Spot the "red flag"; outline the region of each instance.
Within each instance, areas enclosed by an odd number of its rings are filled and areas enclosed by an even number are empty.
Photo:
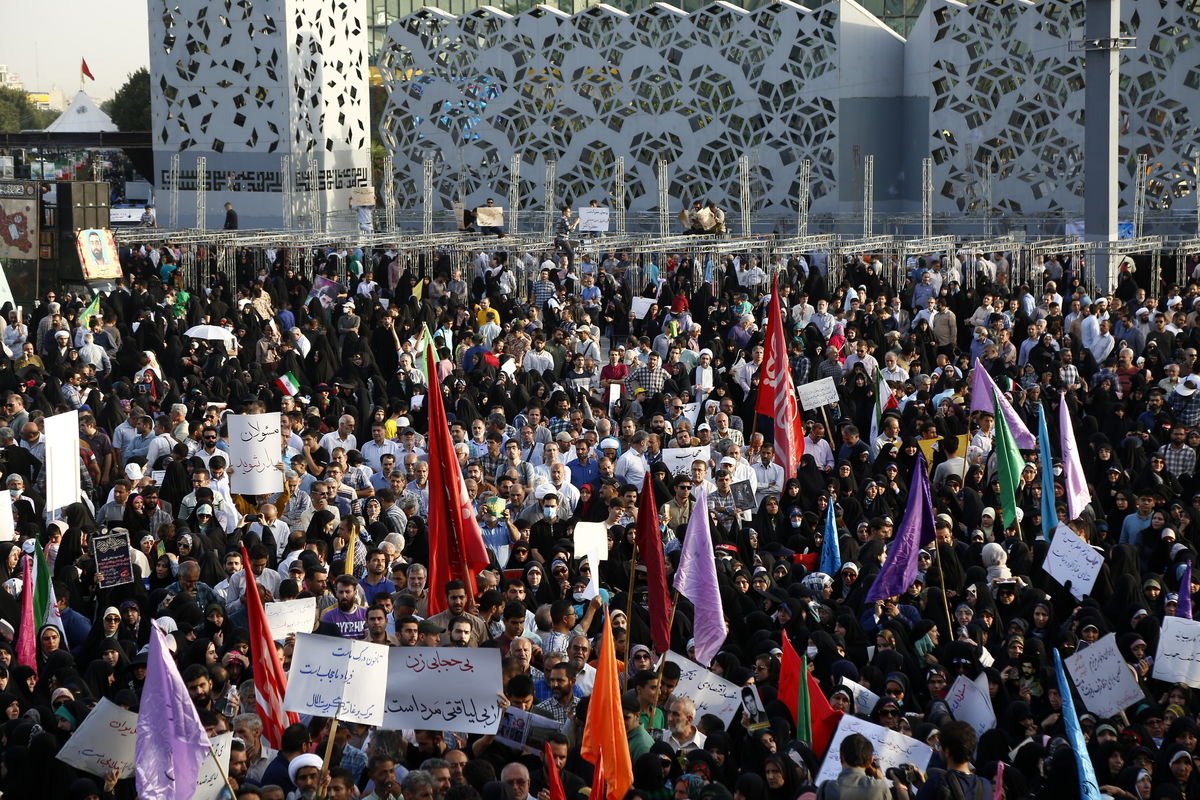
[[[94,81],[95,79],[88,66],[85,59],[81,59],[81,76],[86,77]]]
[[[597,754],[598,759],[594,769],[593,781],[589,797],[598,800],[603,800],[605,788],[605,781],[602,763],[602,754]]]
[[[815,754],[819,757],[823,757],[837,729],[842,713],[832,708],[816,680],[810,672],[807,676],[809,702],[808,709],[799,709],[800,686],[799,682],[803,667],[802,661],[793,647],[788,636],[784,632],[782,647],[783,652],[778,689],[779,698],[793,714],[793,720],[798,720],[798,713],[807,713],[810,718],[812,737],[811,745]]]
[[[244,544],[241,549],[245,572],[245,594],[244,601],[247,613],[256,701],[256,712],[262,722],[264,736],[272,748],[278,749],[281,745],[282,731],[289,725],[300,721],[294,712],[285,712],[282,707],[287,680],[267,622],[247,551]]]
[[[756,413],[771,417],[774,421],[774,437],[775,459],[783,468],[787,480],[795,475],[804,450],[804,442],[800,416],[788,360],[788,354],[777,284],[777,278],[773,278],[770,304],[764,344],[764,357],[760,371],[760,380],[755,408]]]
[[[646,578],[648,587],[651,640],[655,651],[661,655],[670,649],[670,610],[663,547],[660,532],[659,517],[650,475],[647,471],[639,500],[635,538],[640,563],[646,566]]]
[[[566,800],[566,795],[557,766],[557,762],[551,750],[549,742],[543,742],[546,782],[550,800]]]
[[[431,390],[427,392],[429,440],[427,444],[430,465],[428,526],[429,546],[428,585],[428,615],[433,616],[446,608],[445,584],[451,580],[462,580],[466,586],[469,602],[473,602],[476,594],[475,576],[490,563],[480,529],[460,471],[449,432],[448,424],[439,385],[436,379],[437,361],[433,350],[432,337],[426,335],[426,363]]]

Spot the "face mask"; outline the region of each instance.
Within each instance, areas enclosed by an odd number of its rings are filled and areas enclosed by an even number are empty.
[[[790,521],[791,527],[795,529],[799,528],[802,524],[802,520],[794,519]]]
[[[22,493],[22,489],[9,489],[10,496],[14,499],[18,498]]]
[[[543,508],[543,514],[546,519],[552,519],[555,517],[557,510],[556,508]]]
[[[815,659],[818,653],[818,647],[811,645],[806,648],[806,654],[809,659]]]

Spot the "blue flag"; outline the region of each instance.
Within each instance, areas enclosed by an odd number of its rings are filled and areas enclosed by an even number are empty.
[[[830,496],[827,508],[827,515],[819,567],[819,571],[835,578],[841,566],[840,548],[835,517],[834,502]]]
[[[1044,404],[1039,404],[1039,421],[1038,436],[1041,466],[1041,524],[1044,540],[1050,541],[1051,535],[1058,524],[1055,502],[1053,467],[1050,445],[1047,428]]]
[[[918,454],[913,480],[910,486],[906,509],[895,537],[889,546],[885,563],[872,584],[866,598],[869,603],[904,593],[911,585],[916,576],[918,565],[918,551],[925,545],[933,541],[935,536],[934,518],[926,463],[923,455]]]
[[[1062,699],[1062,716],[1067,735],[1067,739],[1076,759],[1080,783],[1080,800],[1102,800],[1097,780],[1084,737],[1074,705],[1070,687],[1059,652],[1056,648],[1052,648],[1058,688]]]

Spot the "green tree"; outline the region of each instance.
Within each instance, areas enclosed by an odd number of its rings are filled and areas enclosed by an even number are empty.
[[[58,112],[37,110],[24,91],[10,88],[0,88],[0,133],[15,133],[24,130],[40,130],[47,126],[58,116]]]
[[[151,127],[150,106],[150,77],[147,68],[141,68],[128,76],[127,80],[110,101],[105,102],[102,107],[120,131],[149,131]]]

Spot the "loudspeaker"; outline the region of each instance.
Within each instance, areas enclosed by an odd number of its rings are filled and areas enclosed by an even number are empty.
[[[57,181],[58,221],[59,230],[64,232],[95,228],[109,228],[110,206],[110,185],[106,182],[76,181]]]

